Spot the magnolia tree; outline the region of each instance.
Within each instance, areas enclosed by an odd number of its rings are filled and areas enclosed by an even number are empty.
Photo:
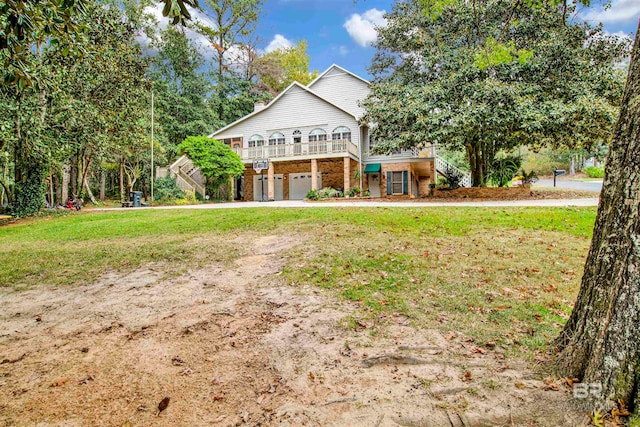
[[[535,146],[545,145],[588,146],[608,141],[617,113],[623,86],[623,74],[616,66],[628,52],[628,41],[604,34],[601,28],[570,22],[564,18],[571,10],[549,1],[479,0],[474,2],[451,0],[411,0],[397,3],[387,18],[387,26],[380,29],[371,71],[375,77],[370,96],[362,103],[368,112],[365,120],[376,125],[373,131],[378,150],[383,152],[429,144],[440,144],[447,148],[466,151],[474,186],[484,185],[496,153],[525,144]]]

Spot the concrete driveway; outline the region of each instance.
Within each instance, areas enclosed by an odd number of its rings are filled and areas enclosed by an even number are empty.
[[[574,181],[567,177],[560,177],[557,179],[556,186],[559,188],[567,188],[590,191],[596,192],[600,192],[602,188],[603,182],[602,180],[596,181]],[[553,187],[553,179],[541,179],[535,183],[532,187]]]

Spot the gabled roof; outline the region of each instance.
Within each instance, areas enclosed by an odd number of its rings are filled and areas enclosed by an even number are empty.
[[[322,73],[315,79],[306,86],[309,88],[313,85],[332,70],[333,69],[335,68],[363,82],[369,86],[370,82],[336,64],[333,64],[326,70]]]
[[[357,120],[357,117],[353,114],[331,102],[314,92],[306,86],[305,86],[295,81],[283,91],[263,108],[257,111],[255,111],[233,122],[209,135],[209,139],[244,121],[265,111],[275,104],[288,92],[295,87],[299,88],[336,108]]]

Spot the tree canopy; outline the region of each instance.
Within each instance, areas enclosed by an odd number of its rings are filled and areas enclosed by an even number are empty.
[[[623,87],[623,72],[616,67],[628,52],[628,41],[604,34],[602,28],[565,21],[566,8],[554,2],[517,2],[512,0],[448,1],[439,3],[435,11],[426,9],[423,1],[398,2],[387,18],[387,27],[379,29],[376,54],[371,68],[374,78],[371,95],[363,104],[367,111],[366,119],[375,125],[373,133],[379,151],[433,144],[466,151],[474,185],[484,185],[492,162],[497,153],[524,144],[534,146],[550,145],[585,146],[609,141]]]
[[[260,83],[267,89],[269,93],[275,96],[295,81],[304,85],[308,84],[318,75],[317,71],[310,72],[309,69],[310,58],[307,52],[307,42],[303,40],[293,46],[274,50],[264,55],[258,59],[258,63],[257,70],[260,76]]]
[[[241,176],[244,172],[244,165],[240,157],[222,142],[203,136],[189,136],[180,144],[179,149],[181,154],[186,154],[200,170],[207,180],[219,184],[224,183],[231,177],[236,177]]]

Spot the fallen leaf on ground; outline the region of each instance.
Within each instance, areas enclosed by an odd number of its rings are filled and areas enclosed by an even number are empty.
[[[60,387],[64,385],[70,379],[66,378],[65,378],[58,380],[50,384],[50,387]]]
[[[162,399],[158,405],[158,409],[156,415],[157,416],[159,416],[161,412],[163,412],[168,406],[170,401],[170,397],[166,397]]]
[[[543,388],[543,390],[547,390],[558,391],[559,389],[559,387],[552,378],[549,377],[544,380],[545,385],[541,388]]]

